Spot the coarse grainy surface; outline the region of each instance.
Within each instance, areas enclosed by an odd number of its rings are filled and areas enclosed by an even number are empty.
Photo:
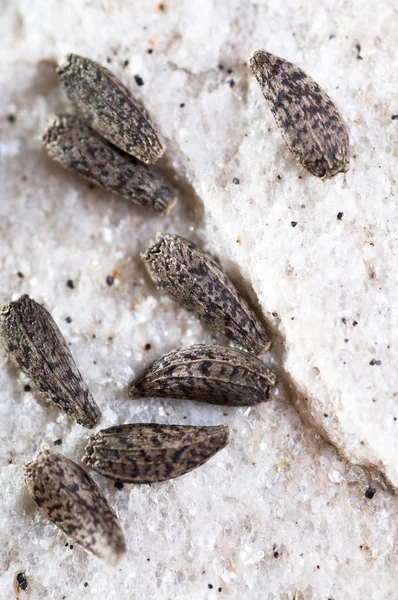
[[[34,460],[24,466],[24,476],[26,485],[33,499],[43,514],[73,540],[81,545],[87,551],[105,560],[111,564],[116,564],[124,554],[126,550],[126,545],[123,533],[117,516],[96,484],[81,467],[61,454],[46,448],[42,448]]]
[[[270,341],[262,324],[248,304],[242,297],[220,267],[206,254],[190,241],[178,235],[159,233],[153,246],[141,255],[151,277],[158,288],[165,292],[174,300],[214,328],[255,354],[265,353],[270,345]]]
[[[288,147],[300,163],[312,174],[321,178],[329,178],[349,170],[349,159],[350,153],[348,132],[342,117],[332,101],[316,82],[297,66],[264,50],[256,50],[250,59],[251,68]]]
[[[116,146],[145,163],[151,163],[157,160],[164,152],[164,148],[152,123],[144,108],[140,106],[129,90],[122,83],[118,78],[105,67],[90,59],[73,54],[69,54],[66,59],[66,64],[60,67],[57,72],[65,90],[66,94],[76,107],[79,113],[91,127]]]
[[[244,352],[234,348],[212,345],[197,345],[175,350],[152,363],[131,385],[129,389],[130,396],[134,398],[147,397],[162,397],[190,399],[209,403],[233,406],[254,405],[269,399],[271,388],[276,384],[276,377],[260,359],[248,352]]]
[[[222,0],[191,0],[71,2],[56,0],[3,0],[0,4],[0,238],[1,306],[25,292],[47,307],[57,323],[103,415],[102,428],[133,422],[231,426],[231,443],[200,468],[166,483],[122,487],[92,471],[92,476],[118,514],[128,542],[127,556],[115,569],[87,553],[40,514],[24,486],[22,465],[33,458],[43,442],[81,464],[87,432],[38,395],[0,347],[0,599],[25,600],[166,600],[396,600],[397,592],[398,505],[395,497],[361,465],[373,465],[398,486],[397,392],[398,388],[396,184],[398,151],[397,60],[396,2],[313,0],[301,2]],[[154,241],[157,231],[168,231],[193,240],[202,250],[219,259],[223,270],[271,325],[272,349],[262,360],[279,376],[270,401],[253,407],[230,408],[184,400],[128,398],[128,386],[148,364],[176,348],[200,343],[224,345],[227,341],[154,288],[138,255]],[[136,206],[75,176],[49,159],[39,141],[49,115],[69,110],[53,68],[70,52],[91,57],[112,70],[149,111],[168,147],[159,165],[181,192],[181,199],[166,218]],[[263,48],[302,67],[332,98],[350,130],[351,170],[324,182],[308,173],[289,153],[247,62],[255,48]],[[18,574],[24,574],[27,590],[16,593]],[[350,463],[320,436],[331,439]]]
[[[0,310],[0,334],[7,351],[32,382],[43,394],[59,408],[78,423],[88,428],[94,428],[101,420],[102,416],[99,408],[93,398],[78,369],[71,353],[55,321],[47,310],[24,293],[19,299],[8,304]]]
[[[113,146],[79,119],[71,115],[53,115],[49,120],[43,136],[44,147],[51,158],[65,167],[74,171],[88,180],[111,192],[115,192],[137,204],[165,214],[174,206],[177,198],[177,192],[169,187],[163,177],[150,168],[122,152]]]
[[[185,474],[203,464],[227,445],[229,437],[229,425],[209,426],[211,427],[138,423],[121,425],[103,430],[90,436],[83,460],[87,466],[92,468],[102,475],[121,482],[138,484],[153,483],[170,480]]]

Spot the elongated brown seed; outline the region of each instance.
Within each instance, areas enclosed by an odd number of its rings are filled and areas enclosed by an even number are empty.
[[[0,332],[6,349],[22,370],[48,399],[53,402],[65,413],[87,428],[94,428],[102,419],[101,413],[79,371],[68,347],[58,327],[49,312],[43,307],[27,295],[23,295],[17,300],[0,309]]]
[[[68,115],[57,116],[53,115],[49,120],[47,127],[43,135],[43,144],[50,157],[63,166],[76,172],[83,177],[105,189],[116,193],[139,205],[150,208],[166,215],[174,205],[177,198],[176,191],[170,188],[160,174],[121,151],[112,145],[76,117]]]
[[[90,435],[83,460],[87,465],[108,478],[126,483],[154,483],[174,478],[184,474],[201,465],[227,445],[229,438],[229,429],[228,425],[198,427],[192,426],[149,424],[127,424],[109,428]]]
[[[158,397],[181,398],[232,406],[254,405],[269,399],[270,391],[276,382],[276,377],[259,358],[249,353],[232,348],[213,345],[195,345],[190,347],[174,350],[153,363],[131,384],[129,393],[132,398],[147,397]]]
[[[58,74],[68,97],[76,106],[79,113],[89,125],[114,145],[142,161],[146,163],[151,163],[157,160],[164,152],[164,147],[153,124],[142,105],[137,102],[131,93],[114,74],[104,67],[89,59],[70,53],[66,58],[66,64],[58,69]]]
[[[264,352],[270,347],[270,341],[261,322],[218,265],[191,242],[176,235],[158,233],[155,242],[145,253],[141,254],[150,275],[157,287],[163,290],[177,302],[222,333],[256,354]]]
[[[71,460],[58,453],[43,447],[33,461],[24,466],[25,483],[34,501],[44,515],[67,535],[82,546],[86,551],[103,559],[112,564],[116,564],[126,551],[126,544],[119,520],[114,511],[96,484],[82,468]]]
[[[349,168],[349,138],[346,126],[337,108],[329,97],[316,82],[297,66],[264,50],[256,50],[250,58],[250,66],[259,84],[265,98],[281,132],[286,145],[300,163],[312,174],[321,178],[330,178],[341,172],[347,172]]]

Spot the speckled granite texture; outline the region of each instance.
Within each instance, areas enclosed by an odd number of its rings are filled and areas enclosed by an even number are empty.
[[[394,492],[398,482],[397,391],[396,175],[398,149],[397,50],[397,4],[391,0],[376,6],[369,0],[345,2],[211,1],[82,2],[3,0],[0,4],[0,304],[27,292],[48,308],[59,325],[104,416],[103,427],[126,422],[213,424],[227,422],[232,429],[231,444],[200,469],[172,482],[149,486],[125,486],[121,491],[99,475],[93,475],[120,517],[130,547],[126,559],[116,570],[89,556],[37,512],[22,482],[22,467],[44,442],[80,463],[87,433],[38,396],[0,350],[0,599],[71,600],[106,598],[112,600],[229,598],[255,600],[394,600],[397,596],[398,506]],[[226,342],[154,289],[138,256],[162,229],[189,237],[215,256],[269,323],[273,344],[264,360],[277,370],[280,382],[271,402],[252,409],[234,409],[173,400],[128,400],[127,384],[150,361],[178,346],[202,342]],[[109,66],[147,107],[168,147],[159,164],[169,179],[182,190],[179,203],[167,217],[159,217],[94,187],[53,164],[42,151],[39,139],[49,113],[66,108],[53,66],[69,52],[81,53]],[[320,84],[340,108],[351,132],[351,171],[324,183],[305,172],[289,154],[247,64],[251,52],[260,46],[299,65]],[[25,573],[27,590],[17,590],[17,574]]]

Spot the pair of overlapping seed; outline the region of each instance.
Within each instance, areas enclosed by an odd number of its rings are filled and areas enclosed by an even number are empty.
[[[75,105],[79,117],[68,115],[53,115],[49,120],[46,130],[43,135],[43,144],[50,157],[65,167],[73,170],[90,181],[105,189],[116,193],[142,206],[150,208],[165,215],[176,204],[177,192],[169,186],[162,175],[152,167],[145,166],[154,162],[163,154],[165,149],[153,123],[142,106],[137,102],[129,90],[108,69],[89,59],[69,54],[65,66],[58,69],[58,74],[68,97]]]

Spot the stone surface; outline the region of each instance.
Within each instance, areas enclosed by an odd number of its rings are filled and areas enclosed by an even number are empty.
[[[0,351],[0,597],[42,599],[238,598],[298,600],[391,599],[396,596],[397,503],[390,489],[398,483],[396,338],[397,334],[395,266],[396,238],[395,213],[397,138],[396,69],[396,9],[390,0],[374,15],[371,0],[340,5],[328,0],[301,3],[216,1],[190,2],[80,2],[5,0],[0,4],[0,184],[0,304],[25,292],[46,305],[59,325],[104,416],[103,426],[139,421],[203,424],[230,423],[232,444],[198,470],[167,484],[118,488],[99,476],[93,475],[120,516],[130,547],[125,561],[114,571],[83,552],[37,512],[22,483],[22,467],[45,442],[80,462],[86,433],[38,396]],[[274,341],[266,360],[279,371],[280,383],[271,402],[253,409],[230,410],[183,401],[128,400],[127,384],[148,362],[177,346],[200,342],[226,342],[154,290],[138,257],[160,230],[186,235],[213,253],[268,318]],[[178,207],[163,219],[93,187],[50,162],[38,141],[49,113],[66,108],[53,66],[70,50],[107,64],[146,105],[168,145],[160,166],[183,191]],[[247,64],[250,53],[260,46],[298,64],[321,85],[341,109],[351,131],[352,170],[327,182],[318,181],[298,166],[285,147]],[[28,589],[16,593],[17,573],[25,573]],[[370,484],[377,489],[372,499],[364,496]],[[383,475],[393,484],[383,490]]]

